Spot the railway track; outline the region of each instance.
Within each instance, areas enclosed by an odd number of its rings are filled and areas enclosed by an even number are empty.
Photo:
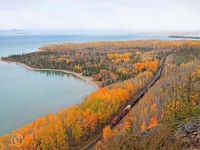
[[[145,94],[148,90],[150,88],[159,80],[162,74],[163,69],[165,60],[168,55],[172,54],[172,52],[168,52],[170,53],[167,53],[163,56],[162,57],[160,61],[160,64],[156,74],[153,80],[145,86],[142,90],[135,94],[137,95],[133,96],[135,97],[133,101],[129,104],[131,106],[130,110],[133,106],[134,107],[135,104],[139,102],[139,101]],[[94,148],[95,144],[100,140],[104,137],[103,136],[101,132],[92,142],[83,148],[81,149],[84,150],[88,150]],[[110,126],[111,128],[112,130],[118,123],[119,125],[119,123],[127,113],[126,111],[126,114],[121,117],[116,123],[117,124],[112,124],[112,122]]]
[[[159,81],[160,76],[161,77],[164,65],[165,60],[168,55],[173,54],[171,53],[167,53],[161,58],[160,65],[156,74],[156,75],[152,81],[148,84],[147,85],[139,94],[132,102],[130,105],[131,105],[132,108],[145,94],[148,90],[150,88],[155,84],[158,79]]]

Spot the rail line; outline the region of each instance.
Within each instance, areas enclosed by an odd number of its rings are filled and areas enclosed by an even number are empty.
[[[168,55],[172,54],[172,52],[169,52],[167,53],[163,56],[162,57],[160,61],[160,64],[158,69],[156,75],[153,80],[144,87],[140,92],[136,94],[134,99],[128,106],[130,106],[130,108],[128,107],[128,110],[124,113],[126,114],[119,114],[114,118],[118,118],[118,120],[115,120],[117,121],[113,123],[113,121],[110,125],[111,129],[113,129],[118,123],[119,125],[119,123],[132,107],[135,106],[136,102],[137,104],[138,102],[145,94],[148,90],[150,88],[159,80],[162,74],[163,69],[165,60]],[[100,134],[89,144],[83,148],[81,149],[83,150],[87,150],[92,148],[97,142],[98,141],[103,137],[102,133]],[[125,111],[127,107],[124,109]]]
[[[159,81],[160,76],[161,77],[164,65],[165,60],[168,55],[172,54],[171,51],[170,53],[166,53],[161,59],[161,65],[160,65],[156,75],[152,81],[144,88],[136,98],[132,101],[131,106],[132,107],[143,97],[150,87],[151,87],[155,84],[158,79]]]

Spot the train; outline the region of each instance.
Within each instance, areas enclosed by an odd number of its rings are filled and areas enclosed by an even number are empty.
[[[112,120],[111,127],[115,126],[124,116],[128,113],[132,106],[131,105],[127,105],[123,111],[119,112],[119,114]]]
[[[171,51],[170,53],[166,53],[161,59],[162,61],[161,65],[158,69],[157,74],[153,80],[146,86],[147,87],[143,89],[138,95],[131,103],[130,105],[127,105],[123,111],[119,112],[117,116],[115,117],[114,118],[111,122],[111,125],[110,125],[112,129],[115,125],[117,125],[120,120],[128,113],[132,106],[133,107],[139,100],[140,99],[141,99],[151,86],[152,87],[155,83],[160,77],[162,73],[162,70],[164,65],[164,61],[167,56],[173,53]]]
[[[143,97],[146,91],[148,91],[149,88],[154,85],[155,82],[160,78],[164,64],[164,61],[167,56],[173,53],[171,52],[169,53],[167,53],[163,56],[161,61],[162,61],[161,65],[158,69],[157,74],[153,80],[142,90],[141,91],[138,95],[131,103],[131,104],[126,106],[124,110],[119,113],[112,121],[110,125],[111,129],[113,129],[120,121],[130,110],[132,106],[133,107],[140,99],[141,98]],[[97,139],[85,148],[83,149],[85,150],[90,148],[96,144],[96,142],[102,138],[103,137],[102,133],[101,136],[100,134],[98,138],[97,136]]]

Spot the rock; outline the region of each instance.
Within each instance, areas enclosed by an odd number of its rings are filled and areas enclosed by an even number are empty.
[[[178,126],[178,130],[175,137],[176,137],[176,140],[181,139],[183,140],[181,140],[184,144],[184,149],[200,149],[200,120],[194,120],[194,121],[183,124],[181,124]]]

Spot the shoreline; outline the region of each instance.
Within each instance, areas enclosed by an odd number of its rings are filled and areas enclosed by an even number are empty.
[[[84,76],[80,73],[78,73],[71,71],[67,70],[53,69],[47,69],[33,68],[25,64],[19,62],[11,61],[5,61],[0,58],[0,61],[8,63],[14,63],[23,67],[27,69],[27,70],[38,71],[49,71],[62,72],[68,74],[72,74],[82,79],[91,84],[95,86],[96,89],[99,89],[100,87],[99,83],[95,81],[94,80],[92,77],[88,77]]]

